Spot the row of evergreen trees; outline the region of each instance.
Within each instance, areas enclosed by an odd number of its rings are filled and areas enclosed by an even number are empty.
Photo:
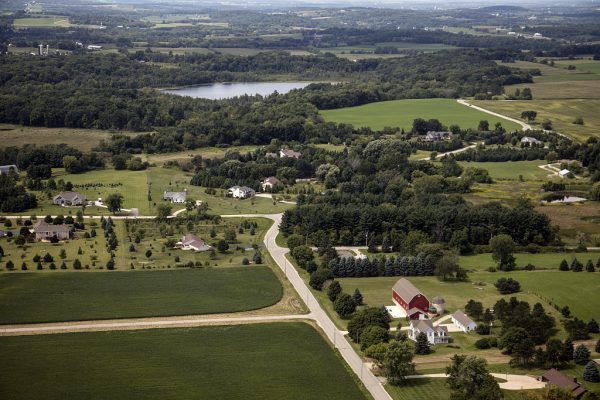
[[[573,258],[572,262],[570,264],[564,259],[560,262],[559,269],[561,271],[567,271],[580,272],[584,270],[584,265],[577,258]],[[585,270],[588,272],[595,272],[596,269],[600,270],[600,257],[597,261],[595,266],[591,259],[588,260],[585,266]]]
[[[435,261],[435,257],[429,254],[420,253],[416,256],[388,257],[378,257],[371,260],[367,258],[356,259],[352,258],[339,258],[330,260],[328,265],[334,277],[364,277],[387,276],[429,276],[434,275]]]

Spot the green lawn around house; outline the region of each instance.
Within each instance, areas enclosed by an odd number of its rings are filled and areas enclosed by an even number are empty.
[[[380,130],[386,127],[398,127],[408,130],[412,129],[413,120],[417,118],[430,119],[434,118],[446,125],[458,124],[462,129],[477,128],[480,120],[487,120],[492,126],[499,121],[506,130],[515,130],[521,128],[516,124],[502,118],[496,117],[460,104],[452,99],[412,99],[408,100],[397,100],[372,103],[361,106],[319,111],[325,120],[334,122],[351,124],[357,127],[369,127],[376,130]]]
[[[388,392],[394,400],[450,400],[450,390],[446,384],[446,379],[442,378],[422,378],[418,379],[408,380],[406,384],[401,386],[393,386],[389,384],[385,386]],[[518,400],[522,398],[519,391],[502,390],[505,400]]]
[[[282,298],[282,287],[270,267],[253,265],[241,267],[184,269],[180,270],[90,272],[6,273],[0,274],[0,323],[26,323],[180,315],[221,313],[259,309],[276,303]]]
[[[560,252],[558,253],[538,253],[534,254],[528,253],[515,253],[516,262],[517,266],[522,267],[528,264],[532,264],[539,269],[551,269],[558,270],[560,263],[563,259],[570,263],[574,257],[585,264],[590,258],[595,264],[600,257],[600,253],[596,252]],[[459,257],[460,266],[467,269],[474,269],[482,271],[491,267],[496,267],[496,263],[492,258],[491,252],[473,255]]]
[[[465,168],[469,167],[480,168],[485,168],[493,179],[518,180],[520,175],[525,180],[550,180],[548,171],[539,168],[538,166],[548,164],[543,160],[535,160],[533,161],[522,161],[490,162],[474,162],[460,161],[459,164]]]
[[[368,398],[362,391],[343,362],[311,325],[296,322],[176,329],[166,329],[10,337],[0,337],[0,347],[3,355],[0,359],[0,397],[6,400],[27,399],[84,399],[99,398],[116,400],[138,398],[149,399],[181,399],[312,400],[322,399],[339,400],[360,400]]]

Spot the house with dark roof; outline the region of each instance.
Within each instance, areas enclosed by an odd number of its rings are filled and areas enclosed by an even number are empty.
[[[405,311],[406,315],[411,319],[420,319],[427,318],[427,314],[429,310],[430,303],[426,296],[419,291],[412,283],[405,278],[400,278],[394,285],[392,289],[392,299],[395,304]]]
[[[164,191],[163,196],[163,200],[169,201],[172,203],[185,203],[187,199],[187,192],[183,191],[184,192],[178,192]]]
[[[275,177],[271,176],[272,177],[265,178],[261,183],[261,184],[263,191],[270,189],[279,184],[281,184],[281,181]]]
[[[0,175],[4,174],[8,174],[12,172],[18,174],[19,172],[19,171],[16,165],[4,165],[0,166]]]
[[[181,248],[183,250],[192,250],[200,252],[203,251],[209,251],[212,247],[204,242],[202,239],[190,233],[188,233],[182,237],[181,242],[177,243],[177,247]]]
[[[583,396],[587,391],[576,379],[568,377],[557,370],[553,368],[542,375],[539,380],[548,384],[554,386],[571,391],[574,398],[577,399]]]
[[[86,195],[76,192],[66,191],[68,192],[62,192],[57,195],[53,197],[53,204],[65,206],[79,206],[84,205],[87,199]]]
[[[408,337],[412,340],[416,341],[419,334],[424,333],[427,337],[429,343],[433,345],[443,343],[448,343],[448,331],[446,327],[441,325],[434,326],[431,320],[428,319],[424,320],[411,320],[408,332]]]
[[[64,240],[72,238],[72,228],[68,226],[63,224],[57,225],[47,223],[43,220],[38,220],[33,226],[33,230],[38,241],[50,241],[54,239],[59,240]]]
[[[477,325],[473,320],[460,310],[456,310],[451,316],[452,322],[464,332],[466,333],[472,331],[476,329]]]

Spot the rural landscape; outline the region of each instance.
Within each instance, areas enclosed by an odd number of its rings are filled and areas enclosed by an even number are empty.
[[[371,1],[349,0],[281,2],[145,1],[5,1],[0,3],[0,393],[1,399],[110,399],[577,400],[600,400],[600,10],[595,2]]]

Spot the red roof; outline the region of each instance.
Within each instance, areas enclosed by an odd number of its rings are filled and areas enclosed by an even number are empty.
[[[573,394],[576,398],[580,396],[586,392],[586,389],[582,386],[575,380],[563,374],[554,368],[553,368],[548,371],[542,375],[542,380],[549,383],[551,385],[553,385],[563,389],[571,390]]]

